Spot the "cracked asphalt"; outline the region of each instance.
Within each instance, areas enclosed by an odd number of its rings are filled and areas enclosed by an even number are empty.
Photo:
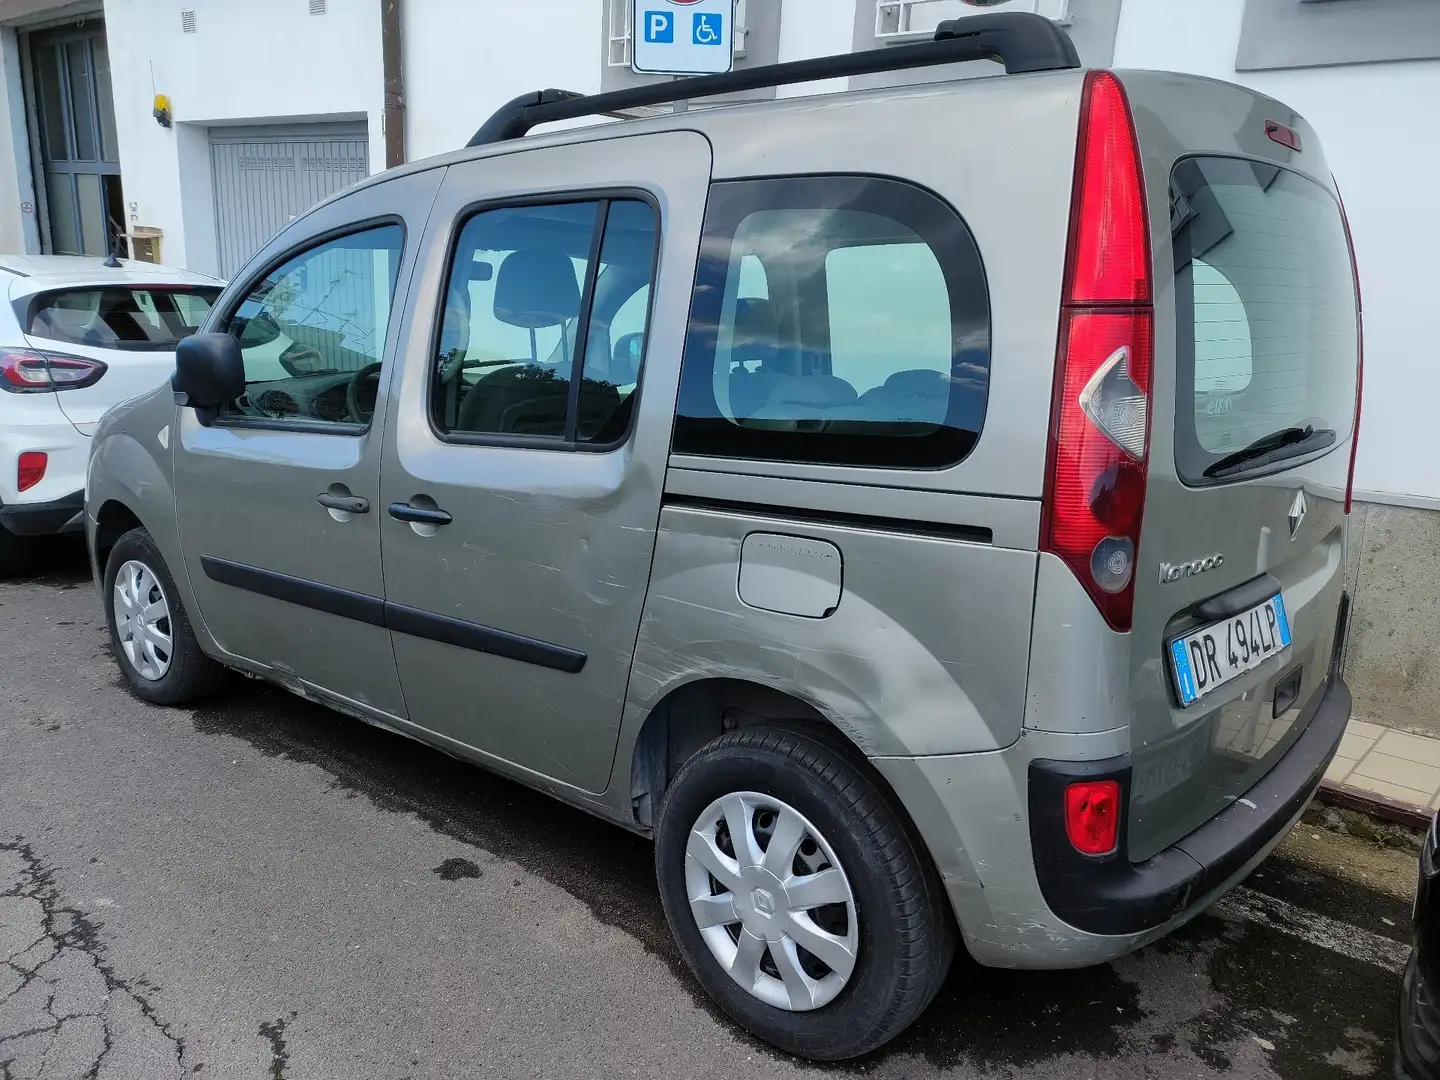
[[[821,1069],[780,1055],[734,1029],[704,998],[669,943],[645,841],[420,746],[252,682],[196,712],[147,708],[124,691],[109,655],[98,605],[78,547],[61,547],[39,578],[0,586],[0,1079],[166,1080],[176,1077],[286,1080],[558,1077],[805,1077],[855,1073],[887,1078],[1006,1076],[1015,1078],[1272,1077],[1301,1080],[1389,1075],[1391,1031],[1415,873],[1414,855],[1303,826],[1240,892],[1165,941],[1103,968],[1057,974],[992,972],[960,960],[935,1005],[906,1035],[867,1060]]]

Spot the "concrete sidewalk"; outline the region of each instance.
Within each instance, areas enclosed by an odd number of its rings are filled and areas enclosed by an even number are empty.
[[[1440,810],[1440,737],[1412,734],[1352,718],[1336,757],[1326,773],[1327,785],[1352,794],[1373,796],[1391,803],[1427,811]]]

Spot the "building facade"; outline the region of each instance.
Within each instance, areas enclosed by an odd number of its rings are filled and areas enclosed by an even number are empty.
[[[388,165],[459,148],[494,109],[517,94],[551,85],[590,94],[643,81],[629,70],[629,0],[0,0],[0,251],[104,253],[112,248],[227,277],[273,232],[320,197]],[[1440,5],[1433,0],[1010,0],[998,9],[1033,10],[1063,22],[1088,65],[1174,69],[1242,83],[1287,102],[1319,129],[1349,212],[1362,276],[1366,355],[1364,409],[1349,582],[1355,613],[1347,666],[1359,714],[1386,724],[1440,729],[1440,655],[1434,569],[1440,570],[1440,470],[1423,442],[1440,389],[1440,356],[1430,330],[1433,283],[1423,274],[1424,256],[1440,239],[1432,189],[1440,157],[1432,111],[1440,96]],[[773,63],[924,39],[940,19],[976,13],[958,0],[737,0],[737,66]],[[781,95],[876,85],[883,76],[782,88]],[[983,62],[964,72],[925,71],[887,77],[897,82],[987,72]],[[965,118],[957,115],[951,138],[965,138]]]

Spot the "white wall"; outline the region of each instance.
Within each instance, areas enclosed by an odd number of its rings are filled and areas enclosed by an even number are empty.
[[[213,124],[291,122],[341,118],[367,118],[372,172],[384,169],[383,84],[378,0],[329,0],[327,15],[311,17],[306,0],[122,0],[106,0],[105,9],[125,202],[136,202],[130,223],[162,228],[164,262],[213,271],[215,242],[205,127]],[[150,115],[155,91],[169,95],[176,127],[162,129]],[[181,33],[180,7],[196,11],[196,34]]]
[[[552,87],[593,94],[600,91],[600,42],[603,29],[602,0],[407,0],[404,13],[404,58],[406,87],[408,159],[412,160],[461,148],[495,109],[519,94]]]
[[[1362,428],[1355,483],[1358,490],[1440,500],[1440,476],[1430,444],[1440,400],[1440,335],[1436,334],[1438,290],[1430,256],[1440,242],[1440,217],[1434,188],[1440,172],[1440,141],[1434,117],[1435,102],[1440,101],[1440,61],[1417,61],[1259,72],[1235,72],[1234,65],[1244,0],[1124,0],[1116,45],[1115,66],[1186,71],[1248,85],[1293,107],[1317,129],[1341,190],[1354,235],[1361,278],[1365,325],[1365,385]]]

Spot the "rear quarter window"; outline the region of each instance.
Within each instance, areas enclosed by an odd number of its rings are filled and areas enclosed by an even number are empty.
[[[866,177],[813,177],[727,182],[712,186],[684,362],[675,436],[676,452],[716,456],[891,468],[945,467],[964,459],[979,438],[988,396],[990,353],[989,304],[983,267],[971,232],[953,209],[929,192],[898,181]]]
[[[26,335],[62,343],[125,351],[172,350],[181,339],[197,331],[219,295],[219,287],[107,286],[57,290],[41,294],[29,302],[25,327]]]
[[[1176,461],[1180,477],[1190,484],[1216,483],[1285,467],[1283,463],[1335,447],[1348,435],[1354,416],[1358,360],[1358,315],[1352,268],[1339,205],[1329,192],[1304,176],[1271,164],[1240,159],[1203,157],[1181,160],[1173,170],[1171,190],[1175,265],[1177,350]],[[1281,437],[1291,431],[1291,448],[1282,447],[1279,455],[1256,455],[1254,469],[1226,467],[1227,458]]]

